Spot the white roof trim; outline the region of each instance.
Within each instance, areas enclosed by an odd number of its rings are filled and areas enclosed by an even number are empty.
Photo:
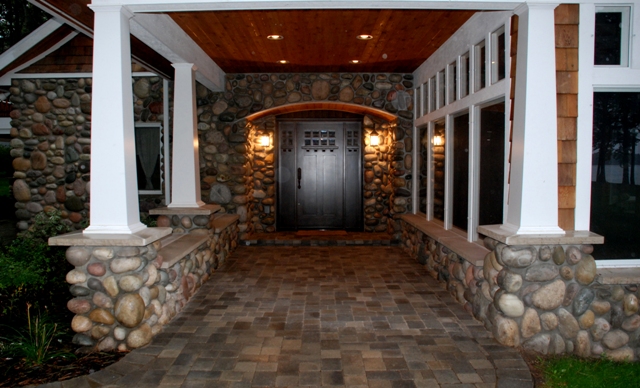
[[[60,12],[54,7],[50,5],[47,1],[43,0],[39,2],[32,0],[27,0],[28,2],[44,11],[45,12],[56,17],[77,30],[82,32],[89,37],[93,38],[93,31],[89,29],[85,26],[77,22],[73,19],[69,17],[65,14]]]
[[[55,19],[50,19],[16,44],[0,55],[0,69],[3,69],[28,51],[46,37],[63,25],[64,24]]]

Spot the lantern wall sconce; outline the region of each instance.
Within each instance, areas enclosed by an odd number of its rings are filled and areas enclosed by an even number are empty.
[[[444,145],[444,138],[445,137],[436,135],[436,136],[433,137],[433,145],[436,146],[440,146]]]
[[[269,135],[264,135],[259,137],[259,144],[264,147],[269,147],[271,144],[271,139]]]
[[[370,137],[370,145],[373,146],[379,146],[380,142],[380,137],[376,130],[375,129],[371,132]]]

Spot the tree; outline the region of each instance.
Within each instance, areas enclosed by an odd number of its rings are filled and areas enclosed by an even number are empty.
[[[51,16],[25,0],[2,0],[0,3],[0,51],[3,52],[7,50],[40,26],[51,17]]]

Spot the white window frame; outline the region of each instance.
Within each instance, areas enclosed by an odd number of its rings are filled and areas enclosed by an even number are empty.
[[[629,67],[631,55],[631,46],[630,41],[632,26],[631,17],[632,15],[631,6],[612,6],[605,5],[596,7],[595,13],[611,13],[620,12],[622,15],[620,60],[620,65],[596,65],[592,59],[592,65],[598,67],[621,68]],[[594,28],[595,30],[595,23]]]
[[[414,78],[419,82],[427,82],[439,74],[444,69],[449,70],[449,65],[455,61],[457,74],[457,99],[428,112],[423,112],[423,116],[415,120],[414,153],[419,153],[421,145],[419,138],[419,130],[427,127],[429,138],[433,139],[435,122],[444,119],[445,123],[445,214],[441,227],[464,236],[470,243],[478,241],[479,165],[479,110],[483,107],[503,101],[505,102],[505,131],[503,203],[503,220],[507,213],[509,157],[510,141],[509,136],[511,108],[509,100],[511,83],[510,74],[510,34],[505,33],[505,79],[492,83],[490,62],[491,58],[491,35],[500,30],[511,31],[511,12],[497,12],[490,15],[475,15],[444,45],[430,58],[414,72]],[[468,185],[469,195],[467,232],[452,227],[452,203],[453,161],[451,157],[453,150],[453,117],[469,112],[469,180]],[[427,183],[426,220],[441,224],[433,216],[433,154],[430,146],[427,152]],[[478,81],[475,56],[477,52],[476,46],[485,44],[485,87],[476,91],[475,84]],[[469,84],[469,95],[461,96],[462,77],[460,64],[467,54],[469,58],[468,80]],[[414,213],[419,213],[419,177],[414,173]],[[414,162],[417,168],[418,155],[414,154]],[[479,32],[483,36],[479,40]]]

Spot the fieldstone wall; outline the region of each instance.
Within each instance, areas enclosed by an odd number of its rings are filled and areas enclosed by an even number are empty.
[[[88,223],[89,211],[91,123],[91,90],[92,80],[88,78],[67,79],[57,78],[46,79],[13,80],[10,90],[10,100],[16,108],[11,113],[11,142],[14,172],[13,194],[16,199],[16,215],[19,220],[17,226],[19,230],[27,230],[37,212],[59,209],[65,222],[76,229],[81,229]],[[157,77],[133,79],[134,116],[136,121],[163,122],[163,81]],[[142,212],[162,204],[162,198],[143,197],[141,208]]]
[[[252,231],[274,231],[276,204],[274,179],[275,175],[275,147],[264,149],[254,141],[263,134],[275,135],[276,123],[274,116],[251,123],[245,119],[250,115],[263,110],[295,103],[333,101],[368,106],[395,114],[399,117],[394,123],[376,123],[369,117],[365,128],[379,127],[386,142],[376,150],[366,148],[363,154],[365,168],[374,172],[365,174],[365,196],[366,206],[375,210],[364,217],[368,230],[392,229],[399,233],[400,227],[393,215],[410,210],[411,175],[410,170],[413,109],[413,89],[412,75],[402,74],[311,74],[228,74],[225,93],[214,93],[199,85],[197,90],[201,171],[202,200],[209,203],[219,203],[227,212],[240,214],[240,230],[245,233]],[[383,172],[388,172],[389,177],[385,179]]]
[[[66,279],[71,286],[70,291],[74,298],[68,302],[68,309],[76,314],[70,324],[76,333],[73,339],[74,343],[102,351],[117,349],[121,351],[145,346],[184,306],[190,298],[237,246],[238,230],[235,221],[220,231],[206,226],[210,224],[209,216],[205,216],[205,226],[200,225],[203,216],[175,215],[179,223],[170,222],[176,233],[183,233],[189,228],[192,234],[209,236],[200,246],[177,261],[171,257],[162,257],[161,253],[165,243],[179,244],[180,240],[171,242],[171,235],[145,247],[116,247],[112,246],[90,247],[69,247],[66,254],[67,260],[76,267],[68,273]],[[185,227],[190,221],[192,226]]]
[[[483,266],[477,266],[452,252],[445,246],[403,221],[403,239],[405,249],[423,265],[432,276],[446,283],[446,287],[478,320],[482,321],[500,343],[514,347],[522,347],[525,351],[543,354],[574,354],[584,358],[604,355],[615,360],[636,360],[640,350],[640,320],[638,300],[638,285],[615,285],[599,284],[596,280],[596,264],[591,254],[593,246],[551,245],[509,246],[485,237],[485,246],[491,251],[484,259]]]

